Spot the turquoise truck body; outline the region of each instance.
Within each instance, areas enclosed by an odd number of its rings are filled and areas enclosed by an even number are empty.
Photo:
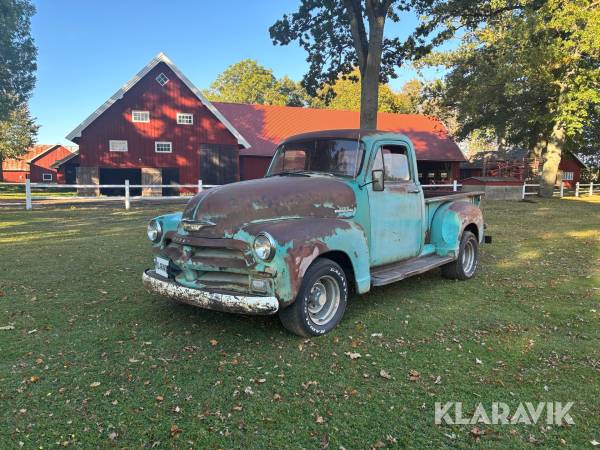
[[[470,230],[481,244],[484,238],[484,223],[480,205],[482,193],[451,193],[428,195],[419,183],[416,156],[412,142],[406,136],[392,133],[357,131],[353,134],[346,132],[329,133],[333,135],[352,136],[360,141],[361,159],[354,175],[345,177],[314,173],[275,175],[256,180],[244,181],[206,190],[190,200],[183,212],[156,217],[151,224],[160,230],[153,243],[155,253],[165,267],[147,270],[142,277],[147,290],[177,300],[212,309],[251,314],[272,314],[292,304],[295,300],[307,270],[317,259],[325,257],[342,267],[351,286],[359,295],[367,292],[376,284],[375,275],[404,262],[419,261],[431,256],[447,262],[457,259],[464,230]],[[373,178],[375,160],[381,148],[401,148],[408,168],[408,179],[397,182],[386,182],[378,188]],[[273,247],[273,255],[266,260],[257,256],[255,241],[259,235],[267,236]]]

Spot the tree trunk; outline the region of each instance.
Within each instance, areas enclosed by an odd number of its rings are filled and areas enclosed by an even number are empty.
[[[379,78],[380,74],[384,27],[387,13],[390,4],[388,0],[382,3],[375,0],[367,0],[366,5],[366,13],[369,24],[368,50],[361,67],[361,96],[360,127],[366,129],[377,129],[377,124]]]
[[[563,125],[557,122],[554,127],[548,143],[545,155],[542,176],[540,182],[540,195],[543,197],[548,198],[552,197],[561,158],[562,150],[565,140],[565,131]]]
[[[528,176],[531,177],[539,175],[539,168],[542,156],[543,155],[548,144],[548,140],[544,138],[540,138],[529,150],[528,155]]]
[[[377,123],[378,100],[379,78],[379,71],[371,69],[372,70],[367,70],[363,76],[361,76],[361,94],[360,117],[360,129],[377,129]]]

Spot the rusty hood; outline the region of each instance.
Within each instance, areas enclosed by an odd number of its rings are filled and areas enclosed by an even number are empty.
[[[210,189],[199,194],[189,201],[183,213],[182,222],[186,230],[196,235],[210,237],[229,237],[247,224],[267,220],[273,220],[298,217],[319,217],[323,218],[350,217],[354,214],[356,207],[355,195],[351,187],[344,181],[326,176],[277,176],[234,183]]]

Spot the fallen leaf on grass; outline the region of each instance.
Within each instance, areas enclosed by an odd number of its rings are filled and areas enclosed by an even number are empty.
[[[481,437],[484,433],[479,427],[475,427],[470,430],[471,435],[477,439]]]
[[[213,347],[217,345],[218,343],[218,341],[214,339],[211,339],[209,342],[212,347],[213,345]]]
[[[89,385],[91,388],[95,388],[101,385],[101,383],[99,382],[93,382]]]
[[[420,374],[418,371],[414,370],[410,370],[409,373],[409,377],[408,377],[410,381],[418,381],[420,378]]]
[[[479,358],[475,358],[476,365],[477,364],[483,364],[481,360]]]
[[[319,424],[323,424],[324,422],[324,418],[317,413],[316,412],[315,421],[315,422]]]
[[[361,357],[361,354],[356,352],[345,352],[345,356],[346,355],[352,360],[357,359]]]
[[[16,328],[12,325],[8,325],[4,326],[2,326],[1,325],[0,330],[4,331],[13,330]]]
[[[115,440],[117,437],[118,436],[116,432],[111,432],[108,436],[110,440]]]
[[[594,439],[595,440],[590,441],[591,445],[596,446],[600,445],[600,442],[599,442]]]
[[[171,427],[170,432],[171,436],[174,437],[175,437],[183,431],[181,428],[180,428],[175,424],[174,423]]]
[[[280,401],[282,400],[282,396],[280,394],[276,393],[272,397],[274,401]]]
[[[390,379],[392,378],[390,374],[383,369],[381,369],[379,373],[380,376],[385,379]]]
[[[160,395],[159,395],[155,397],[155,400],[159,402],[162,402],[164,399],[164,397]]]

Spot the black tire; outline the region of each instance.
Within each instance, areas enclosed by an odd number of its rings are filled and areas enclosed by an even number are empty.
[[[347,305],[348,287],[346,276],[342,268],[335,262],[325,258],[319,258],[309,267],[305,274],[297,296],[294,303],[279,312],[280,319],[284,327],[289,331],[300,336],[306,337],[322,335],[332,330],[339,323],[343,316]],[[335,302],[335,292],[339,293],[339,301]],[[324,304],[320,302],[325,294]],[[330,304],[329,296],[330,292],[332,295]],[[320,313],[323,317],[320,320]]]
[[[466,280],[474,278],[479,261],[479,245],[477,237],[471,231],[464,231],[460,242],[458,258],[454,261],[441,267],[442,275],[447,278],[461,280]]]

